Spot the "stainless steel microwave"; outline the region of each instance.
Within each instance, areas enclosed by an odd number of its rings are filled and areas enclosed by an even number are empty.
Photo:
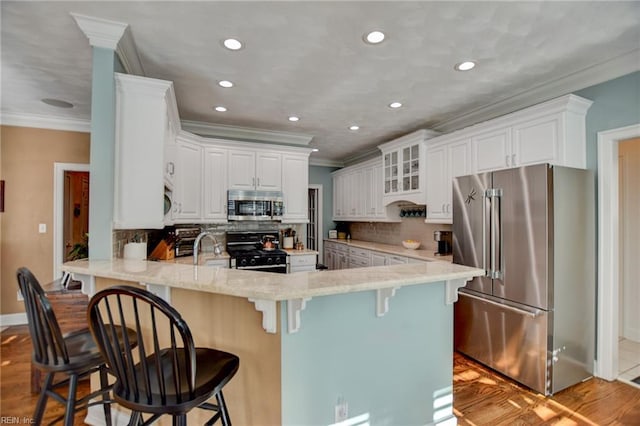
[[[276,191],[260,191],[228,190],[228,211],[227,209],[228,220],[239,221],[245,220],[264,221],[278,221],[282,219],[283,212],[284,208],[282,192]]]

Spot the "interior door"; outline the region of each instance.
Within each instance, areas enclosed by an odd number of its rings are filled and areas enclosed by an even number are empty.
[[[486,190],[490,188],[491,178],[491,173],[458,177],[453,179],[453,263],[484,269],[488,270],[489,240],[489,202],[485,195]],[[466,288],[488,294],[492,294],[492,281],[489,276],[477,277],[468,282]]]
[[[549,240],[550,230],[550,196],[551,174],[547,164],[496,171],[493,176],[493,187],[503,191],[500,197],[500,235],[501,245],[497,269],[501,271],[503,277],[495,279],[493,288],[495,296],[542,309],[548,310],[548,286],[550,270],[551,248]]]

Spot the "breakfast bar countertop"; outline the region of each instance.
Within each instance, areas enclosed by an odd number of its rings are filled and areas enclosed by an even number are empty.
[[[279,274],[233,269],[211,266],[196,266],[187,264],[124,259],[104,260],[89,260],[83,259],[62,264],[61,269],[75,274],[143,283],[226,295],[275,301],[279,301],[402,287],[413,285],[454,280],[466,280],[484,274],[483,269],[473,268],[439,261],[340,270],[301,272],[294,274]]]

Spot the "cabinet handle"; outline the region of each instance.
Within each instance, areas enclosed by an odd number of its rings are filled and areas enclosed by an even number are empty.
[[[509,166],[509,155],[507,155],[506,154],[505,159],[506,166]]]
[[[512,166],[515,166],[516,165],[515,154],[512,154],[511,157],[511,162]]]
[[[252,186],[254,186],[255,188],[256,184],[255,177],[253,177],[252,180]]]
[[[175,167],[174,163],[172,162],[168,162],[167,165],[167,173],[172,176],[174,175]]]
[[[257,178],[257,185],[259,188],[260,184],[260,180],[261,179]]]

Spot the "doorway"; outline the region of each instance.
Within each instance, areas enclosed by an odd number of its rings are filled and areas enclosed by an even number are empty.
[[[618,162],[619,142],[640,137],[640,123],[626,127],[598,132],[598,172],[597,176],[598,190],[598,241],[597,336],[597,357],[595,365],[595,375],[608,380],[618,379],[619,363],[619,352],[618,343],[620,326],[618,314],[619,310],[619,275],[620,270],[619,257],[619,166]]]
[[[79,247],[86,243],[85,239],[88,232],[89,208],[89,165],[74,163],[54,163],[54,198],[53,255],[53,277],[58,279],[62,274],[59,266],[67,260],[69,252],[75,247]]]
[[[618,321],[619,325],[618,366],[619,380],[628,382],[640,376],[640,313],[637,308],[640,297],[640,287],[637,283],[637,278],[640,274],[640,266],[637,261],[640,256],[640,220],[637,215],[640,210],[640,193],[638,189],[640,185],[640,137],[630,140],[620,141],[618,145],[619,187],[619,251],[620,255],[619,274],[619,293],[618,298],[619,314]]]
[[[88,250],[87,246],[88,234],[89,183],[89,172],[79,171],[72,171],[64,170],[63,233],[64,237],[63,262],[88,257]]]
[[[314,250],[318,251],[318,263],[323,263],[323,242],[322,195],[322,185],[309,185],[308,194],[308,212],[309,222],[307,225],[307,229],[306,248],[310,250]]]

